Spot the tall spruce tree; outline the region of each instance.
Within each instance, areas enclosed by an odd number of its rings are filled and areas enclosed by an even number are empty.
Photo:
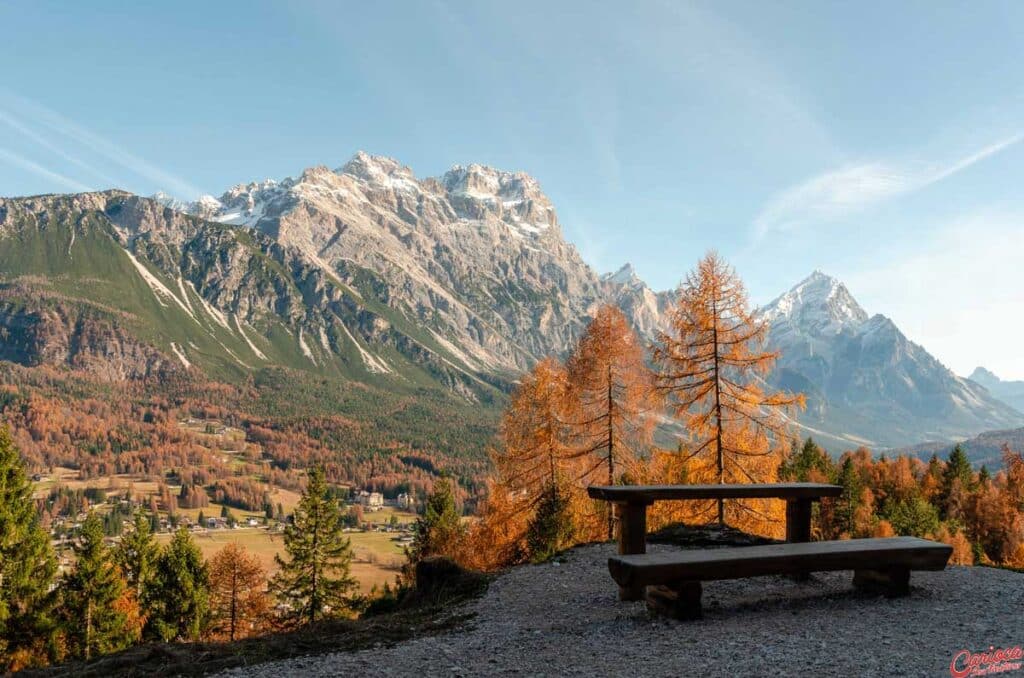
[[[48,536],[40,524],[38,512],[32,497],[32,489],[17,450],[6,427],[0,427],[0,671],[12,670],[40,662],[48,654],[53,626],[51,615],[53,598],[51,590],[56,573],[56,561]]]
[[[138,600],[142,601],[145,597],[145,590],[152,580],[157,559],[159,555],[159,548],[152,534],[150,520],[140,512],[135,518],[133,530],[123,535],[113,554],[115,561],[121,569],[127,583],[134,591]]]
[[[143,605],[148,614],[147,629],[149,633],[165,641],[176,640],[197,640],[203,630],[208,614],[209,578],[207,566],[198,547],[185,527],[181,527],[175,533],[171,540],[161,551],[157,559],[151,584],[146,587]]]
[[[414,537],[410,557],[411,562],[416,562],[426,557],[436,555],[451,555],[455,545],[462,534],[460,515],[456,505],[452,481],[446,477],[437,480],[427,500],[423,515],[416,521]]]
[[[837,505],[836,514],[839,532],[850,535],[854,533],[854,519],[863,489],[860,476],[854,465],[852,457],[846,455],[839,472],[837,482],[843,489]]]
[[[958,500],[957,495],[971,491],[973,487],[973,471],[967,457],[960,444],[957,444],[951,452],[944,470],[942,478],[940,501],[940,512],[943,520],[956,514],[958,507],[954,506]]]
[[[74,569],[64,578],[61,588],[61,614],[65,641],[72,657],[87,659],[123,649],[137,640],[130,616],[123,604],[127,585],[104,540],[103,522],[96,513],[91,513],[82,525],[78,543],[75,547],[76,560]]]
[[[310,471],[307,487],[293,515],[293,522],[286,526],[283,539],[288,558],[275,557],[279,570],[272,583],[272,588],[287,607],[286,619],[293,623],[313,623],[328,615],[335,615],[351,607],[348,599],[358,584],[350,575],[352,552],[350,541],[343,533],[343,523],[339,503],[330,497],[323,470],[318,467]]]

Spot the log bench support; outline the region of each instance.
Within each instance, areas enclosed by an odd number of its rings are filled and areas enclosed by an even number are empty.
[[[910,569],[906,568],[890,568],[885,570],[859,569],[854,571],[853,585],[859,590],[872,593],[882,593],[891,598],[905,596],[909,594]]]
[[[702,619],[702,585],[701,581],[684,580],[668,585],[646,587],[647,608],[652,612],[683,621]]]
[[[615,504],[619,517],[618,523],[619,533],[618,543],[619,547],[618,551],[619,555],[642,554],[646,552],[646,514],[650,502],[624,502]],[[631,586],[625,587],[619,586],[619,599],[623,601],[635,601],[644,599],[644,586]]]
[[[802,543],[811,541],[812,500],[802,498],[786,500],[786,542],[793,543]],[[790,576],[794,581],[807,581],[811,575],[807,572],[799,572]]]

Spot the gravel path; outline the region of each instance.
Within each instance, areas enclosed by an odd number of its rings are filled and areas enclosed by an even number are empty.
[[[949,663],[958,649],[977,651],[1024,644],[1024,574],[986,568],[949,567],[943,572],[913,572],[911,596],[892,600],[853,592],[851,572],[819,573],[802,585],[777,576],[707,583],[704,589],[705,619],[695,622],[678,622],[650,616],[643,603],[620,603],[605,564],[614,547],[605,543],[570,550],[564,563],[517,567],[496,579],[485,596],[465,606],[478,615],[468,626],[450,634],[413,640],[393,647],[296,659],[231,671],[223,675],[251,678],[278,676],[476,676],[480,675],[637,676],[949,676]],[[672,546],[650,545],[650,551],[667,550]]]

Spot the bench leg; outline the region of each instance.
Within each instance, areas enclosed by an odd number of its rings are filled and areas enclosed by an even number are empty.
[[[790,543],[802,543],[811,541],[812,500],[807,499],[794,499],[787,500],[786,513],[786,541]],[[797,573],[790,576],[796,581],[806,581],[810,578],[808,573]]]
[[[668,586],[651,586],[647,588],[646,598],[648,609],[655,613],[662,614],[680,620],[694,620],[702,618],[702,585],[700,581],[681,581]]]
[[[637,503],[623,503],[617,505],[619,517],[619,555],[642,554],[646,552],[646,518],[647,504]],[[644,591],[642,586],[619,587],[619,599],[625,601],[635,601],[644,599]]]
[[[892,568],[884,570],[871,570],[865,569],[855,570],[853,583],[856,588],[863,591],[884,593],[888,597],[898,597],[908,595],[909,591],[910,570],[906,568]]]

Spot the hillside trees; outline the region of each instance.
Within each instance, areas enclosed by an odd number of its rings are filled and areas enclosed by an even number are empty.
[[[6,427],[0,427],[0,669],[11,670],[39,663],[49,654],[48,639],[53,628],[51,587],[56,573],[57,564],[48,536],[40,525],[39,517],[32,495],[32,488],[26,475],[17,450]]]
[[[644,350],[631,326],[620,310],[611,304],[600,308],[567,361],[567,405],[573,457],[582,462],[578,480],[584,484],[616,484],[624,480],[637,482],[642,475],[641,460],[651,442],[655,421],[656,402],[653,378],[645,363]],[[614,522],[610,504],[604,503],[607,516],[607,539],[613,538]]]
[[[671,314],[669,331],[660,334],[654,355],[660,369],[657,378],[658,388],[670,399],[675,416],[686,424],[689,439],[682,453],[691,482],[740,483],[774,481],[781,457],[779,445],[789,439],[784,412],[804,403],[802,396],[766,391],[758,384],[776,360],[776,354],[759,350],[768,330],[766,323],[755,318],[749,306],[745,288],[733,269],[714,252],[709,252],[685,279],[677,305]],[[765,514],[745,502],[730,502],[732,519],[766,518]],[[727,515],[724,500],[717,500],[718,523],[725,524]]]
[[[287,608],[286,619],[294,624],[305,622],[313,623],[328,615],[337,615],[350,607],[349,597],[358,584],[350,575],[352,552],[349,539],[344,537],[342,517],[338,502],[330,497],[322,468],[316,467],[310,471],[307,487],[293,515],[293,522],[284,529],[284,544],[288,559],[274,556],[280,569],[271,586]]]

